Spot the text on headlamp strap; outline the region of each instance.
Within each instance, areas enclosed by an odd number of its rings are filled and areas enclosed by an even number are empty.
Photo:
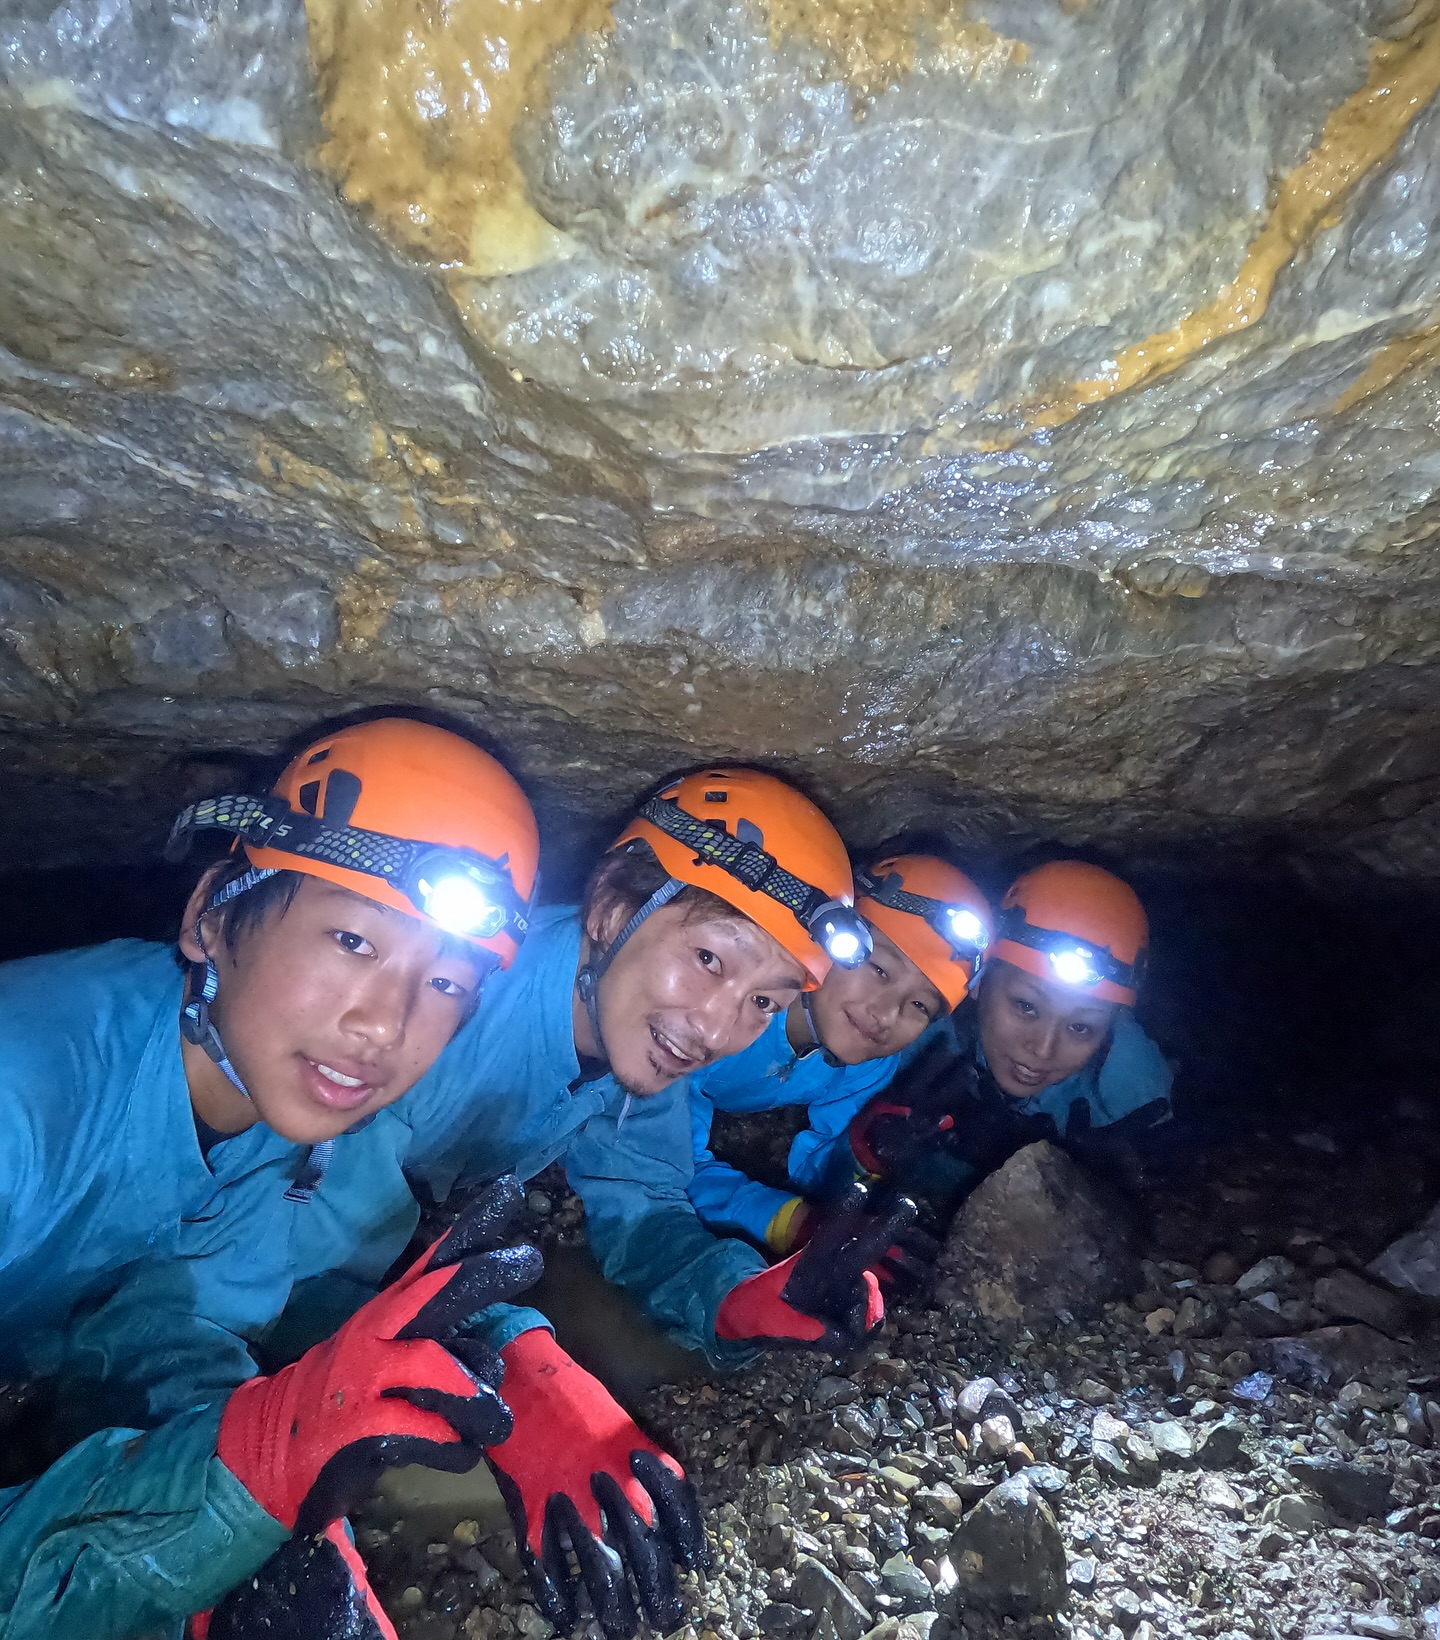
[[[733,876],[752,891],[765,894],[788,908],[804,923],[812,911],[828,899],[822,892],[784,869],[767,850],[733,836],[720,826],[693,818],[676,804],[663,798],[653,798],[640,809],[640,816],[694,852],[699,863],[715,866]]]

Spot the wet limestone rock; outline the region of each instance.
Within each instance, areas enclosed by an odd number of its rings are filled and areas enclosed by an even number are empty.
[[[10,777],[0,847],[10,867],[153,856],[183,802],[227,785],[317,717],[393,701],[456,714],[509,752],[557,842],[585,838],[665,770],[722,756],[767,756],[810,777],[862,843],[929,826],[968,844],[1050,837],[1127,849],[1306,850],[1396,875],[1440,875],[1435,396],[1440,349],[1440,19],[1401,0],[1193,0],[807,6],[796,0],[630,0],[493,8],[499,44],[464,37],[477,7],[206,0],[181,8],[76,0],[4,7],[0,35],[0,743]],[[346,50],[373,25],[400,57]],[[503,86],[450,72],[482,55]]]
[[[1052,1322],[1060,1311],[1079,1317],[1133,1289],[1139,1265],[1122,1208],[1098,1190],[1086,1174],[1059,1147],[1043,1141],[1024,1147],[981,1183],[963,1205],[940,1259],[937,1301],[971,1313],[1001,1333]]]
[[[967,1516],[955,1534],[948,1553],[958,1579],[957,1592],[961,1607],[1003,1617],[1022,1618],[1050,1615],[1063,1608],[1067,1592],[1065,1547],[1055,1518],[1044,1498],[1021,1471],[994,1488]]]

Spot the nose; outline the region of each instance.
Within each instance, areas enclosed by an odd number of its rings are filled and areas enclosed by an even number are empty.
[[[415,986],[408,976],[386,970],[382,963],[357,988],[341,1021],[344,1032],[375,1050],[393,1050],[403,1043],[407,1024],[414,1002]]]
[[[738,1039],[744,1028],[745,1009],[750,995],[749,988],[720,987],[689,1010],[688,1020],[700,1043],[712,1059],[722,1057],[750,1044],[754,1034],[742,1041]]]
[[[1027,1043],[1027,1050],[1033,1059],[1037,1060],[1037,1068],[1051,1062],[1054,1058],[1058,1047],[1059,1025],[1053,1022],[1039,1022],[1032,1027]]]

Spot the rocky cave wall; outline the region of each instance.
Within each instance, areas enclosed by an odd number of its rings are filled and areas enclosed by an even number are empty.
[[[323,715],[399,700],[458,715],[506,750],[556,837],[596,836],[639,788],[678,763],[763,757],[808,778],[862,844],[915,826],[992,849],[1049,837],[1143,859],[1294,863],[1413,880],[1440,878],[1440,585],[1430,555],[1440,516],[1440,5],[1434,0],[956,0],[624,0],[434,8],[409,0],[132,0],[12,0],[0,10],[0,735],[8,775],[0,854],[14,868],[151,853],[170,811]]]

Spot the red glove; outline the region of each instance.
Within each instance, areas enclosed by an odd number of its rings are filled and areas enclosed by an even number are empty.
[[[397,1640],[396,1632],[369,1583],[366,1569],[343,1524],[336,1522],[323,1535],[291,1538],[262,1566],[258,1573],[226,1597],[204,1621],[192,1619],[192,1640],[259,1640],[262,1636],[302,1636],[328,1640]]]
[[[577,1592],[566,1550],[572,1549],[595,1615],[608,1640],[634,1635],[639,1621],[626,1573],[628,1569],[646,1619],[662,1634],[675,1630],[684,1619],[672,1565],[708,1568],[709,1560],[696,1494],[677,1462],[647,1438],[601,1384],[560,1349],[546,1328],[525,1331],[502,1349],[506,1398],[515,1422],[512,1436],[486,1453],[514,1525],[519,1556],[531,1580],[542,1612],[558,1629],[570,1629],[577,1620]]]
[[[879,1096],[866,1103],[851,1121],[847,1131],[849,1144],[859,1166],[874,1178],[890,1174],[955,1126],[954,1115],[947,1111],[936,1115],[918,1111],[911,1105],[896,1103]]]
[[[497,1356],[474,1340],[458,1336],[490,1304],[511,1298],[537,1279],[542,1264],[534,1248],[499,1245],[523,1199],[518,1182],[510,1178],[493,1185],[441,1242],[327,1340],[275,1375],[251,1380],[233,1391],[222,1418],[217,1451],[221,1460],[268,1513],[301,1536],[315,1535],[365,1500],[385,1467],[417,1463],[453,1471],[468,1470],[481,1460],[484,1448],[508,1437],[512,1420],[496,1389],[503,1371]]]
[[[822,1218],[802,1252],[741,1282],[725,1297],[717,1312],[715,1330],[719,1339],[808,1346],[837,1354],[858,1348],[884,1321],[884,1306],[879,1282],[873,1268],[900,1232],[915,1218],[915,1206],[902,1198],[886,1214],[873,1213],[865,1187],[856,1184],[837,1210]]]

